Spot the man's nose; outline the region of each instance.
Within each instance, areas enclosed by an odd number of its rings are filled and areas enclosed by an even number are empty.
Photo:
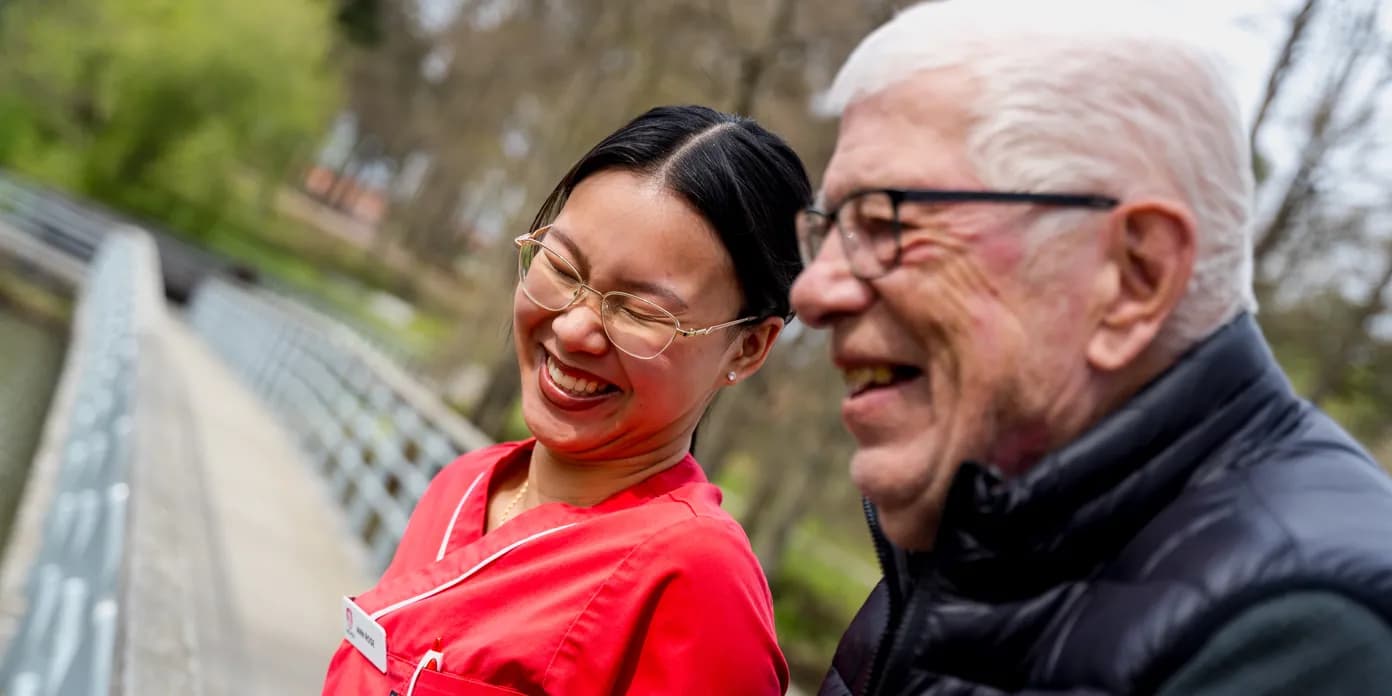
[[[839,234],[831,233],[816,255],[794,282],[791,292],[791,301],[799,318],[809,325],[818,328],[825,327],[839,316],[859,314],[867,309],[874,300],[874,292],[870,285],[854,276],[842,248]]]

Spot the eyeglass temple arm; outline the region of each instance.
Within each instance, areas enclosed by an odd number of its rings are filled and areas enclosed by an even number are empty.
[[[1011,192],[1005,191],[918,190],[886,190],[901,201],[932,203],[932,202],[989,202],[1014,203],[1104,209],[1116,207],[1120,201],[1112,197],[1095,194]]]
[[[700,329],[684,329],[678,328],[677,331],[681,336],[690,337],[706,335],[716,331],[752,321],[756,321],[759,318],[751,316]]]

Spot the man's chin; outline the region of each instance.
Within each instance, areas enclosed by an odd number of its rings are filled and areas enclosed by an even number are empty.
[[[890,445],[860,445],[854,452],[850,460],[850,476],[854,485],[868,498],[878,506],[894,509],[910,505],[921,496],[922,492],[936,478],[931,471],[931,465],[919,448],[897,444]]]
[[[850,470],[852,480],[861,492],[877,509],[882,531],[896,545],[909,550],[927,550],[933,546],[945,496],[956,467],[949,471],[940,471],[942,467],[925,456],[932,449],[916,443],[907,447],[862,447],[852,456]]]

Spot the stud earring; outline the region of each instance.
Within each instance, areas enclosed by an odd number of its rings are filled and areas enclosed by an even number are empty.
[[[735,382],[737,378],[737,374],[734,370],[727,373],[727,380],[731,383]]]

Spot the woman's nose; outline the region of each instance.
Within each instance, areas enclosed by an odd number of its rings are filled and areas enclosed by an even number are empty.
[[[560,343],[560,348],[571,353],[604,354],[609,349],[609,340],[604,330],[598,306],[599,298],[587,292],[576,303],[558,313],[552,320],[552,330]]]

